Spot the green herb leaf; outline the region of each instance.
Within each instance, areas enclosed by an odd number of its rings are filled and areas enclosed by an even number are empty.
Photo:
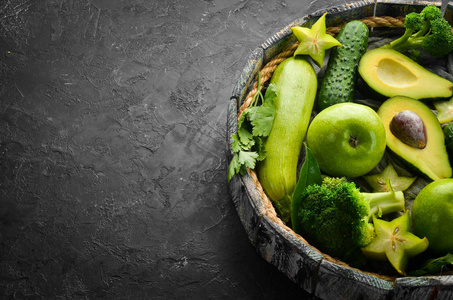
[[[232,143],[231,145],[234,155],[228,167],[228,182],[236,174],[246,175],[247,168],[255,169],[256,161],[265,160],[266,152],[262,138],[267,137],[271,131],[275,114],[275,108],[273,104],[274,100],[277,95],[277,90],[275,84],[270,84],[267,89],[265,98],[261,92],[261,74],[258,72],[258,91],[254,96],[250,105],[242,114],[238,121],[238,130],[237,134],[232,135]],[[260,101],[261,105],[257,105]]]
[[[251,122],[253,126],[253,132],[252,130],[253,135],[257,136],[261,136],[265,137],[269,135],[271,131],[275,114],[275,109],[274,105],[270,102],[266,102],[260,106],[255,107],[254,112],[250,117]]]
[[[409,273],[409,275],[415,276],[430,275],[434,275],[444,273],[447,271],[451,272],[451,271],[453,267],[453,253],[449,253],[444,256],[437,258],[428,260],[418,269]]]
[[[254,144],[253,134],[250,131],[247,127],[248,126],[241,126],[238,131],[239,140],[245,148],[246,149],[250,149]]]
[[[235,153],[233,156],[232,160],[230,162],[228,169],[228,181],[230,181],[232,177],[240,171],[240,168],[241,166],[239,162],[239,157],[238,153]]]
[[[241,143],[237,134],[233,134],[232,137],[233,140],[231,146],[232,146],[232,150],[235,152],[239,152],[242,148],[242,147]]]
[[[247,174],[247,167],[245,165],[241,165],[240,170],[239,169],[238,174],[240,174],[242,176],[246,174]]]
[[[298,212],[299,212],[301,204],[301,198],[302,194],[309,185],[316,184],[320,185],[322,182],[321,172],[318,164],[315,157],[312,152],[304,142],[305,155],[305,159],[303,164],[301,168],[299,178],[294,192],[292,197],[291,206],[291,210],[292,228],[296,233],[300,233],[301,231]]]
[[[255,147],[256,151],[258,154],[257,160],[260,161],[264,160],[266,156],[266,150],[264,146],[264,143],[262,139],[258,137],[255,137]]]
[[[255,167],[256,160],[258,156],[258,153],[254,152],[244,151],[239,151],[239,163],[244,165],[246,167],[252,169],[256,168]]]
[[[271,83],[268,87],[262,104],[263,105],[250,107],[248,110],[248,117],[253,127],[252,132],[254,136],[258,136],[265,137],[269,136],[272,128],[273,122],[275,115],[275,111],[274,100],[277,96],[277,89],[275,84]],[[261,94],[261,92],[258,93]]]

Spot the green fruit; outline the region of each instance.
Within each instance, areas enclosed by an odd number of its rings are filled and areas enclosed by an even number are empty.
[[[395,50],[391,49],[376,48],[364,54],[359,64],[359,73],[368,86],[378,93],[387,97],[399,96],[405,96],[417,99],[431,99],[452,97],[453,93],[453,83],[429,71],[406,56]]]
[[[405,270],[407,266],[409,258],[417,255],[425,251],[429,244],[429,240],[425,238],[420,238],[410,232],[410,217],[408,211],[405,214],[389,222],[378,219],[373,215],[373,219],[376,235],[372,242],[365,247],[361,249],[363,254],[370,259],[381,260],[388,260],[392,265],[400,274],[405,275]]]
[[[424,104],[417,100],[402,96],[396,96],[385,101],[379,108],[378,113],[382,120],[386,131],[387,147],[410,166],[432,180],[437,180],[443,178],[447,178],[452,176],[452,169],[448,159],[445,145],[443,132],[439,122],[433,112]],[[424,148],[414,147],[405,142],[403,138],[395,134],[395,130],[391,130],[390,126],[395,116],[404,111],[410,111],[415,113],[422,121],[426,132],[426,144]],[[410,127],[411,124],[404,125]]]
[[[318,111],[320,111],[331,105],[344,102],[353,102],[358,72],[358,65],[361,58],[367,49],[369,30],[367,26],[359,20],[355,20],[348,23],[342,28],[337,36],[337,40],[342,44],[340,47],[333,48],[331,52],[327,68],[320,87],[317,103]]]
[[[382,173],[364,176],[364,178],[368,184],[373,188],[373,192],[387,192],[391,190],[390,187],[395,191],[404,191],[412,185],[417,178],[418,177],[405,177],[399,176],[391,163],[389,163],[383,171]],[[387,184],[386,180],[389,180],[390,186]]]
[[[289,221],[291,214],[291,198],[297,182],[297,166],[302,146],[308,126],[314,103],[317,89],[317,76],[311,65],[302,55],[286,59],[278,66],[271,79],[271,83],[274,83],[277,90],[277,96],[274,100],[275,114],[272,129],[269,136],[265,141],[264,145],[267,154],[265,159],[257,165],[258,178],[264,190],[273,203],[281,219],[285,222]]]
[[[450,162],[451,164],[453,161],[453,123],[448,123],[443,129],[444,134],[445,138],[445,143],[446,147]]]
[[[448,178],[432,182],[424,187],[419,193],[413,203],[412,212],[412,225],[414,234],[420,237],[426,237],[430,241],[429,250],[439,255],[444,255],[449,252],[453,252],[453,230],[452,226],[453,222],[453,179]]]
[[[437,117],[440,123],[442,124],[447,123],[453,121],[453,98],[452,98],[448,100],[442,100],[436,101],[433,103],[435,107],[438,112]]]
[[[309,55],[318,67],[322,68],[326,50],[337,46],[341,46],[340,42],[332,36],[326,33],[326,20],[327,11],[316,21],[310,29],[303,27],[297,26],[291,28],[293,33],[299,41],[299,45],[295,51],[294,56],[301,55]]]
[[[313,120],[308,130],[307,137],[307,145],[312,151],[322,171],[332,176],[343,176],[354,178],[365,174],[372,170],[379,162],[383,156],[386,147],[385,136],[385,130],[381,120],[374,110],[367,106],[355,103],[346,102],[333,105],[320,112]]]

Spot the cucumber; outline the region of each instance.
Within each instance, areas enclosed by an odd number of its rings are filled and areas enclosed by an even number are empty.
[[[256,170],[261,184],[265,192],[272,202],[280,218],[285,222],[289,222],[291,215],[291,199],[297,183],[297,164],[314,105],[317,89],[317,76],[311,64],[302,56],[294,56],[284,60],[276,69],[271,79],[270,83],[275,85],[277,95],[274,99],[275,113],[272,129],[268,137],[264,142],[266,153],[266,158],[258,164]]]
[[[367,49],[368,44],[369,28],[361,21],[355,20],[347,23],[340,31],[336,39],[343,45],[332,49],[327,67],[320,88],[317,103],[317,108],[318,112],[336,103],[348,102],[352,102],[354,97],[358,71],[358,66],[361,58]]]

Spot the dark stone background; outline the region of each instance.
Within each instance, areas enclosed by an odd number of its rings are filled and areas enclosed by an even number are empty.
[[[342,1],[308,0],[205,0],[146,1],[142,0],[0,0],[0,299],[308,299],[307,294],[258,256],[248,240],[232,203],[226,183],[226,156],[225,133],[227,104],[235,83],[252,50],[285,25],[297,18]]]

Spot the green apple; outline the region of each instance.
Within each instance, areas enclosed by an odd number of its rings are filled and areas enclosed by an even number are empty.
[[[412,210],[412,226],[414,234],[420,237],[427,237],[429,242],[429,250],[434,253],[440,255],[444,255],[453,251],[453,230],[452,226],[453,222],[453,178],[446,178],[434,181],[425,186],[419,193],[413,203]]]
[[[353,178],[364,175],[370,171],[379,163],[383,156],[386,146],[386,134],[381,119],[375,111],[369,107],[361,104],[347,102],[333,105],[321,111],[312,121],[308,129],[307,136],[307,145],[312,151],[319,165],[321,170],[331,176],[343,176]]]

